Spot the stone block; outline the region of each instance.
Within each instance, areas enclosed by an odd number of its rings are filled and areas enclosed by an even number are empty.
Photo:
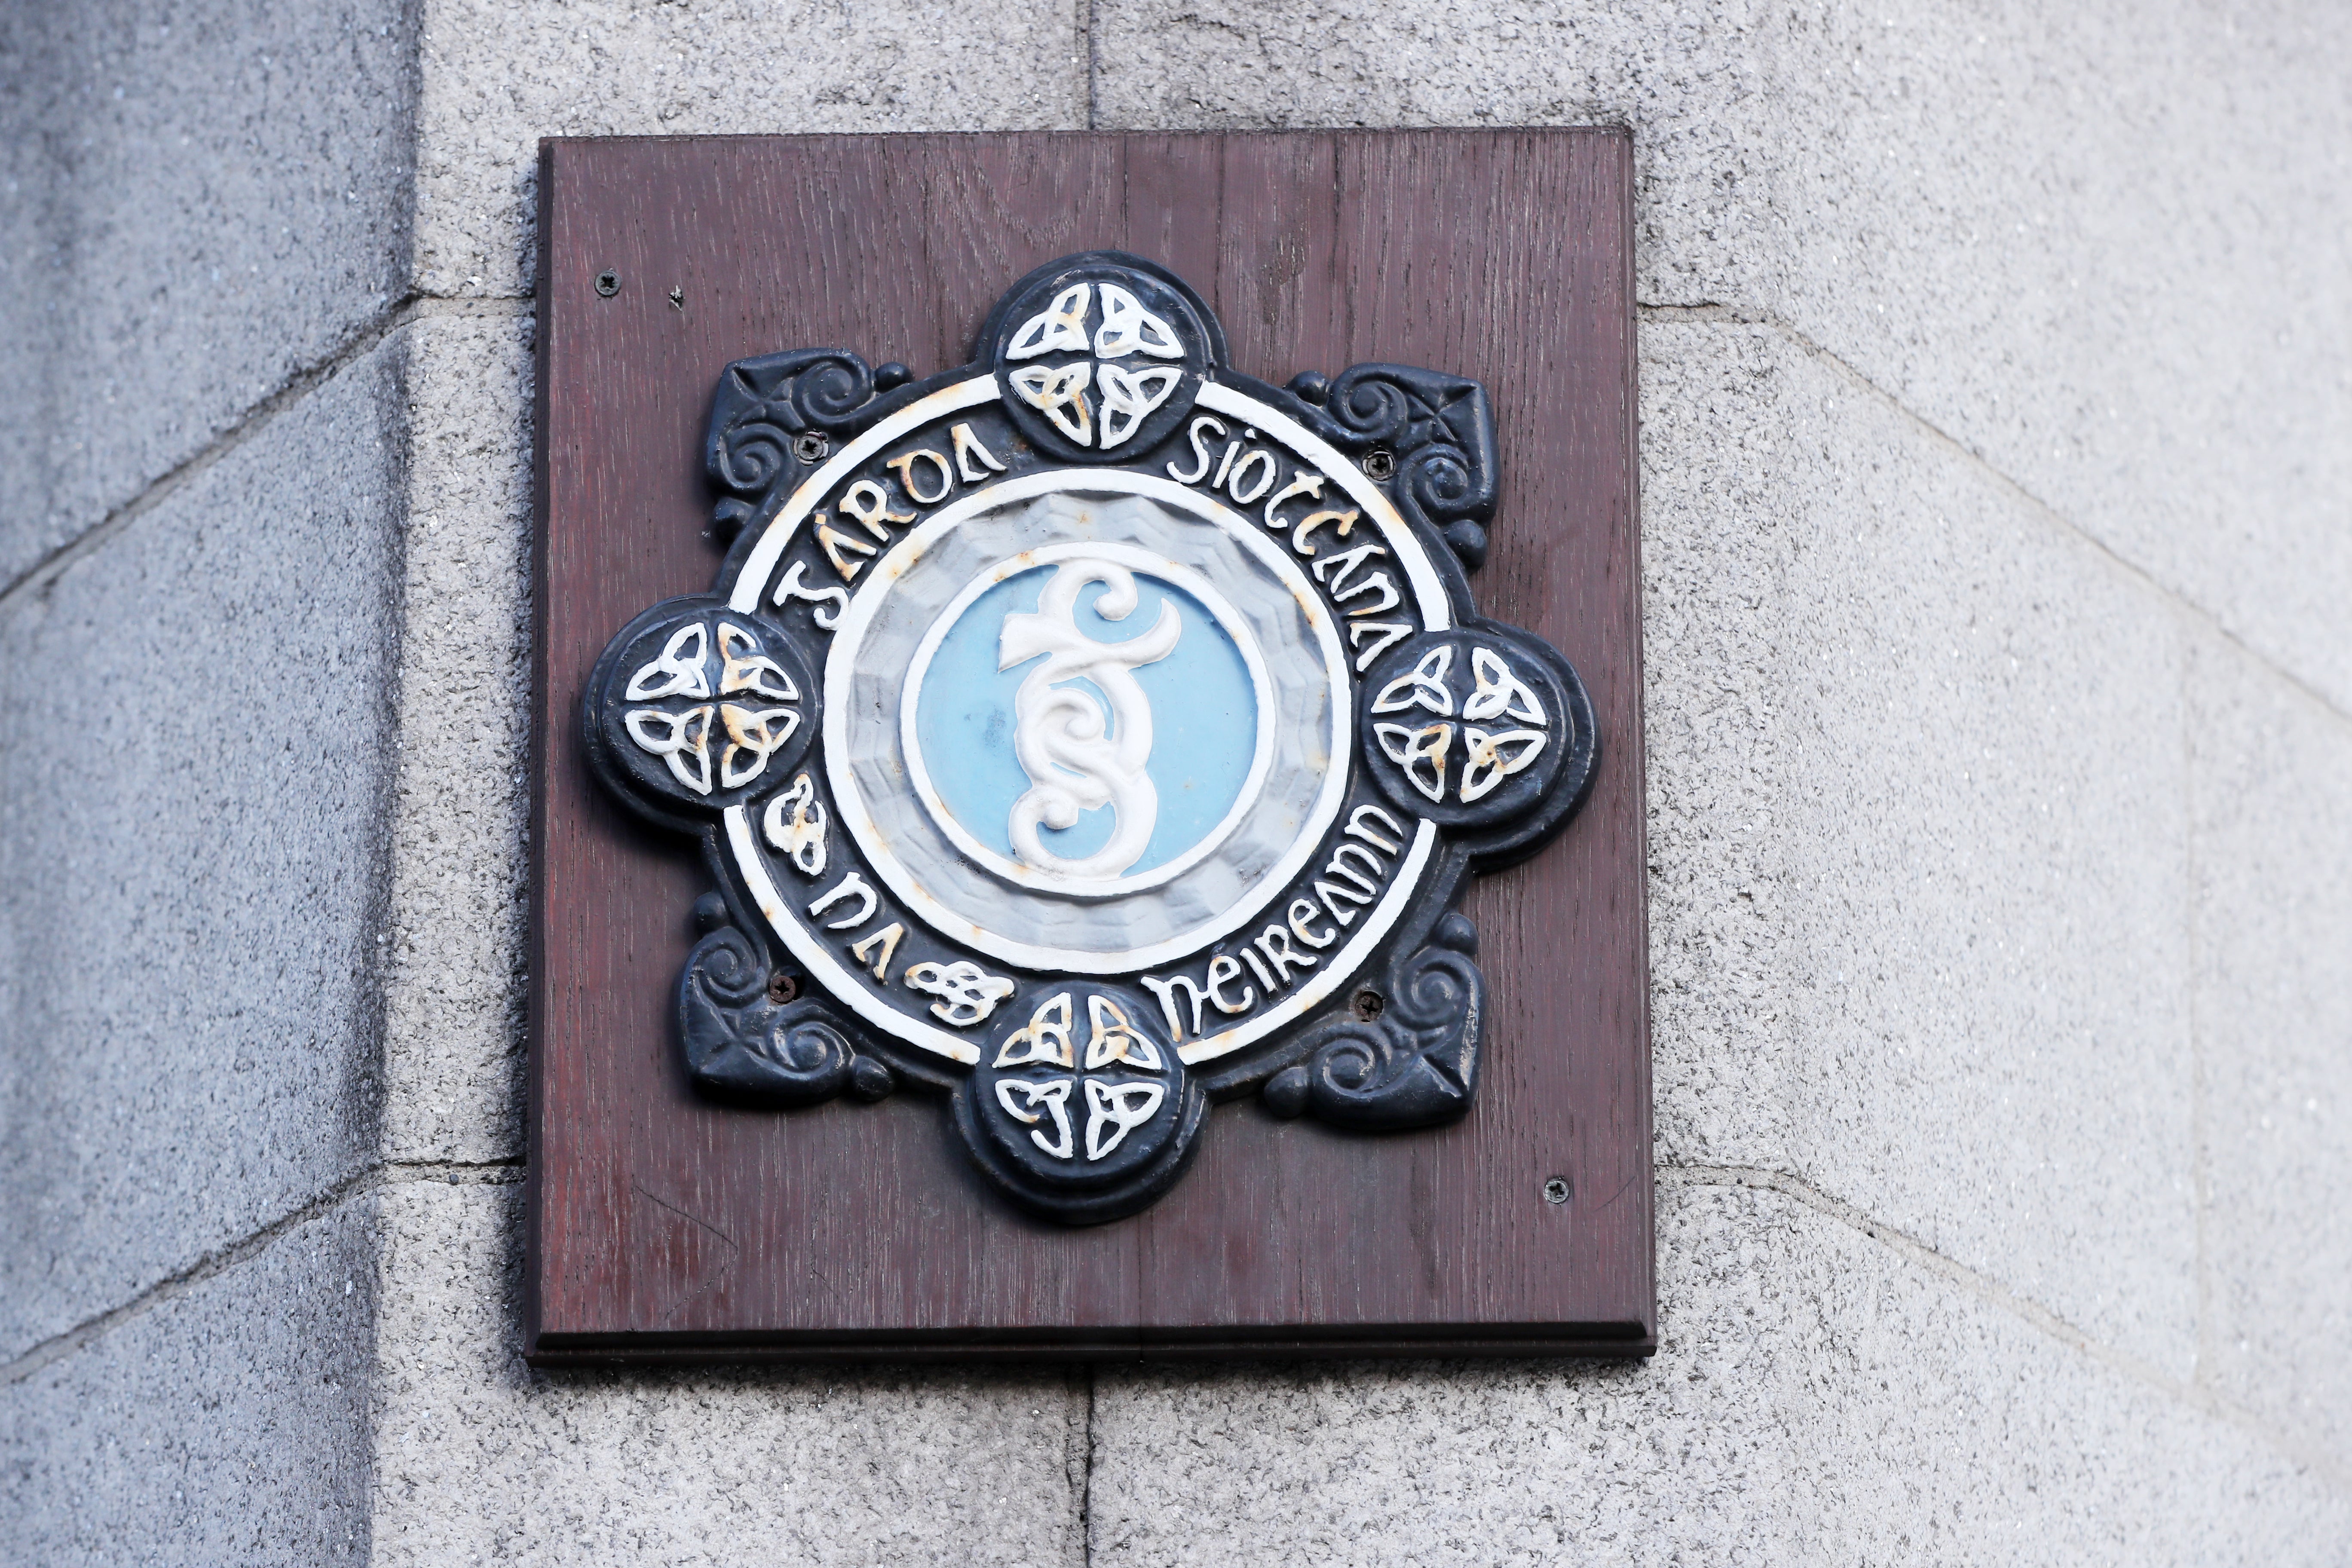
[[[415,44],[409,7],[394,0],[265,0],[227,8],[97,0],[81,5],[9,5],[0,23],[0,382],[9,389],[8,417],[0,421],[0,587],[190,458],[299,374],[321,365],[382,322],[405,287]]]
[[[2257,1437],[2028,1324],[1972,1286],[1775,1191],[1671,1184],[1661,1194],[1662,1350],[1646,1364],[1441,1363],[1116,1372],[1098,1375],[1087,1562],[1121,1565],[1557,1563],[2333,1563],[2352,1520],[2352,1501]]]
[[[2182,620],[2168,599],[1836,366],[1772,328],[1654,322],[1643,330],[1645,616],[1660,1144],[1669,1163],[1786,1168],[2175,1377],[2190,1374],[2196,1348]]]
[[[719,1565],[756,1562],[872,1566],[966,1563],[1038,1568],[1077,1561],[1087,1442],[1085,1374],[1057,1372],[737,1369],[535,1373],[520,1361],[520,1188],[418,1182],[385,1190],[373,1542],[377,1564],[646,1563]]]
[[[1772,112],[1788,116],[1789,170],[1774,226],[1759,230],[1782,275],[1773,310],[2095,537],[2342,702],[2352,700],[2352,627],[2339,609],[2352,588],[2342,499],[2352,488],[2352,380],[2342,373],[2352,325],[2352,18],[2343,6],[2288,4],[2254,16],[2199,7],[2076,6],[2059,14],[2012,1],[1990,8],[1868,7],[1789,22],[1811,58]]]
[[[2220,637],[2195,645],[2192,714],[2197,887],[2197,998],[2205,1107],[2203,1158],[2210,1194],[2205,1233],[2211,1319],[2210,1378],[2235,1401],[2302,1435],[2341,1467],[2352,1467],[2352,722]]]
[[[0,1560],[50,1568],[111,1568],[131,1563],[235,1563],[243,1568],[309,1568],[367,1562],[368,1408],[374,1249],[370,1201],[362,1197],[271,1236],[218,1273],[162,1297],[61,1356],[0,1372]]]
[[[384,1147],[389,1159],[488,1161],[522,1153],[522,1018],[529,866],[525,757],[529,743],[531,321],[525,316],[425,316],[407,329],[409,414],[404,619],[399,684],[401,748],[394,804],[392,874],[393,927],[386,992]]]
[[[1086,5],[1068,0],[1032,6],[1014,0],[978,0],[951,13],[904,0],[852,8],[802,0],[782,6],[739,0],[692,5],[644,5],[630,0],[431,0],[425,9],[415,258],[417,288],[432,295],[520,294],[532,288],[537,141],[543,136],[1055,129],[1084,126],[1087,117]]]
[[[1213,1368],[1101,1369],[1097,1375],[1087,1563],[1105,1568],[1343,1563],[1367,1568],[1393,1564],[1700,1562],[1729,1565],[1801,1561],[1806,1513],[1787,1483],[1806,1413],[1783,1402],[1788,1361],[1800,1352],[1769,1331],[1795,1319],[1812,1273],[1792,1267],[1790,1205],[1741,1190],[1688,1194],[1671,1187],[1660,1192],[1661,1352],[1651,1363],[1402,1363]]]
[[[0,601],[0,799],[10,803],[0,850],[0,1356],[9,1356],[119,1304],[348,1181],[373,1155],[379,1082],[377,1018],[397,594],[398,343],[374,350],[59,573]]]
[[[2352,486],[2352,380],[2340,372],[2352,328],[2352,11],[2319,4],[2273,7],[2256,22],[2224,8],[2025,5],[1763,8],[1737,0],[1674,0],[1635,7],[1570,0],[1346,0],[1296,8],[1231,0],[1102,0],[1095,14],[1098,121],[1128,129],[1630,124],[1637,159],[1638,296],[1647,304],[1712,307],[1779,322],[1831,352],[2072,520],[2342,701],[2352,692],[2352,555],[2341,549],[2342,497]]]

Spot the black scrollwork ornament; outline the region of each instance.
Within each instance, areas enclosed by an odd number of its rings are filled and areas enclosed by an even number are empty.
[[[1395,499],[1407,516],[1441,532],[1468,568],[1482,566],[1487,547],[1485,525],[1491,521],[1498,494],[1494,419],[1485,387],[1473,380],[1404,366],[1370,363],[1349,368],[1333,382],[1316,375],[1293,379],[1294,390],[1304,381],[1322,408],[1310,426],[1344,451],[1387,454],[1383,467],[1392,469]]]
[[[678,1024],[689,1070],[698,1087],[713,1096],[781,1107],[813,1104],[833,1098],[849,1089],[856,1056],[824,1003],[810,998],[778,1003],[772,995],[773,973],[755,941],[730,926],[721,926],[698,942],[681,974],[677,994]]]
[[[843,351],[796,351],[734,363],[724,373],[716,395],[705,451],[706,473],[722,496],[716,508],[715,521],[730,534],[750,516],[756,501],[801,464],[813,463],[830,449],[830,437],[850,432],[876,393],[876,377],[861,356]]]
[[[1272,1110],[1374,1132],[1433,1125],[1462,1116],[1475,1099],[1487,1014],[1475,929],[1454,908],[1470,876],[1533,853],[1566,826],[1590,784],[1600,737],[1576,670],[1541,638],[1476,614],[1466,574],[1483,561],[1499,490],[1492,408],[1475,380],[1383,363],[1272,386],[1234,370],[1214,312],[1172,271],[1129,255],[1089,251],[1018,279],[982,325],[973,363],[920,381],[843,350],[793,351],[729,365],[715,395],[704,457],[728,557],[712,592],[659,604],[620,630],[582,694],[589,761],[602,783],[646,820],[698,837],[721,889],[698,908],[704,933],[678,980],[675,1007],[685,1072],[701,1093],[756,1114],[907,1088],[940,1096],[948,1130],[1007,1201],[1064,1224],[1104,1223],[1138,1211],[1180,1181],[1220,1100],[1258,1092]]]
[[[1285,1069],[1267,1081],[1262,1095],[1269,1108],[1287,1118],[1311,1111],[1320,1121],[1365,1131],[1392,1131],[1441,1124],[1466,1113],[1474,1095],[1485,1024],[1485,978],[1475,963],[1478,938],[1473,922],[1455,911],[1441,913],[1426,944],[1391,961],[1383,989],[1360,993],[1356,1016],[1328,1025],[1308,1037],[1306,1060]]]

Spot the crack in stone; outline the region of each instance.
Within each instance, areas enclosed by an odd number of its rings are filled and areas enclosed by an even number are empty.
[[[151,1285],[131,1299],[37,1343],[0,1366],[0,1387],[18,1383],[151,1310],[259,1256],[278,1239],[352,1201],[387,1187],[438,1179],[453,1184],[511,1184],[524,1176],[521,1156],[483,1162],[390,1161],[355,1173],[295,1209]]]
[[[2314,1472],[2339,1489],[2352,1492],[2352,1471],[2325,1454],[2305,1447],[2295,1436],[2273,1429],[2252,1412],[2223,1398],[2201,1382],[2179,1380],[2104,1344],[2046,1307],[1953,1259],[1911,1236],[1790,1173],[1759,1167],[1659,1164],[1655,1170],[1661,1182],[1686,1187],[1731,1186],[1773,1191],[1886,1246],[1905,1258],[2117,1373],[2196,1411],[2241,1428],[2291,1463]]]

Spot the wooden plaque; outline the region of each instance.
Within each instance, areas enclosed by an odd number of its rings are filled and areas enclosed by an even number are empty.
[[[1623,132],[1580,130],[1216,135],[1071,133],[548,141],[541,149],[529,1355],[539,1363],[667,1359],[1646,1354],[1654,1347],[1630,145]],[[1099,1224],[1059,1224],[1013,1205],[944,1131],[948,1100],[911,1090],[778,1110],[698,1094],[681,1047],[678,979],[699,939],[692,911],[717,882],[690,839],[642,825],[593,775],[583,702],[608,642],[656,601],[710,593],[728,545],[725,498],[705,475],[714,391],[730,364],[798,348],[842,348],[928,378],[970,363],[992,305],[1044,263],[1105,250],[1155,264],[1222,322],[1227,364],[1271,387],[1374,362],[1475,380],[1491,398],[1498,483],[1488,557],[1469,579],[1478,612],[1535,633],[1580,674],[1599,745],[1580,811],[1531,859],[1475,879],[1460,908],[1478,930],[1485,1045],[1474,1103],[1451,1125],[1383,1133],[1277,1117],[1254,1091],[1212,1107],[1188,1171],[1139,1211]]]

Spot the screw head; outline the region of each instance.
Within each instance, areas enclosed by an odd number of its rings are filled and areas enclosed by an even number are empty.
[[[617,272],[607,269],[597,274],[593,284],[595,290],[601,297],[609,298],[616,294],[620,287],[620,279]]]
[[[819,432],[807,432],[795,437],[792,447],[797,458],[805,464],[814,464],[825,458],[830,454],[830,440]]]
[[[1570,1185],[1564,1178],[1553,1177],[1545,1182],[1541,1189],[1541,1195],[1547,1204],[1557,1205],[1566,1204],[1570,1194]]]
[[[1358,991],[1352,1000],[1353,1010],[1359,1019],[1368,1022],[1378,1018],[1385,1008],[1385,1000],[1378,992],[1369,989]]]
[[[792,1002],[798,995],[799,986],[796,976],[778,972],[772,974],[767,988],[767,998],[772,1004],[780,1005]]]
[[[1375,447],[1366,453],[1360,463],[1367,476],[1377,481],[1385,481],[1392,478],[1396,471],[1396,458],[1393,452],[1384,447]]]

